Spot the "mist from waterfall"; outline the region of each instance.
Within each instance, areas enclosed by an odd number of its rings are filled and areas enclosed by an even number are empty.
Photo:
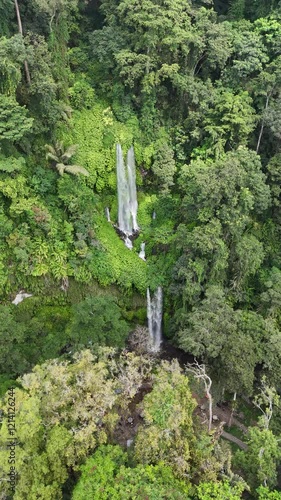
[[[158,287],[153,298],[151,299],[149,287],[147,290],[147,311],[148,327],[150,336],[151,344],[152,345],[151,350],[156,353],[160,351],[162,340],[162,325],[163,303],[163,297],[162,288]]]
[[[116,150],[117,185],[118,195],[118,226],[121,232],[125,234],[128,240],[128,236],[131,235],[138,230],[137,219],[137,211],[138,205],[137,201],[136,176],[134,150],[132,145],[127,154],[127,158],[126,167],[125,167],[121,145],[117,143]],[[125,244],[130,248],[131,248],[131,245]]]

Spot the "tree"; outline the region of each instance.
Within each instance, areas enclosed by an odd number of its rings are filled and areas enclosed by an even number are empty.
[[[230,4],[230,6],[228,12],[231,18],[236,19],[240,19],[244,17],[245,4],[245,0],[232,0]]]
[[[175,266],[174,270],[175,284],[172,286],[180,290],[184,310],[189,305],[193,305],[198,303],[207,287],[214,284],[223,285],[226,279],[226,272],[228,265],[229,252],[223,238],[223,229],[221,224],[216,218],[204,225],[199,225],[190,232],[186,226],[182,224],[178,227],[177,236],[177,247],[181,250],[182,254],[179,258]]]
[[[201,483],[197,488],[196,492],[198,500],[238,500],[242,498],[242,493],[245,488],[244,484],[241,482],[236,485],[232,485],[225,481],[224,482],[210,483]]]
[[[280,64],[281,60],[279,56],[264,67],[259,73],[257,77],[253,79],[252,85],[258,108],[260,112],[260,128],[257,143],[256,152],[259,152],[262,142],[264,132],[272,127],[272,132],[278,136],[279,134],[278,127],[275,126],[274,119],[278,118],[276,113],[278,106],[278,101],[280,97],[281,85],[281,66]],[[270,36],[268,38],[270,41]]]
[[[272,267],[269,271],[264,281],[264,285],[265,291],[261,293],[260,298],[260,302],[263,308],[265,316],[275,319],[276,317],[279,321],[280,316],[281,298],[281,271],[276,267]]]
[[[89,297],[75,307],[73,320],[68,330],[69,342],[77,347],[92,345],[103,345],[123,347],[124,343],[129,331],[129,327],[126,321],[122,317],[122,313],[120,308],[113,297]]]
[[[269,488],[261,486],[257,489],[257,491],[259,500],[281,500],[281,493],[276,490],[272,491],[269,490]]]
[[[21,18],[20,11],[19,7],[18,0],[14,0],[18,25],[18,29],[21,36],[22,38],[23,36],[23,31]],[[26,59],[24,61],[24,67],[25,69],[26,79],[29,86],[31,84],[31,80],[30,75],[28,63]]]
[[[246,441],[248,446],[248,450],[244,452],[237,451],[235,458],[235,463],[241,467],[244,472],[247,479],[247,483],[253,488],[257,488],[261,483],[265,486],[274,487],[277,483],[277,467],[280,462],[281,456],[281,452],[280,445],[276,436],[269,430],[256,427],[249,428]]]
[[[189,472],[191,467],[192,453],[194,452],[195,438],[192,420],[192,414],[196,405],[194,400],[191,395],[188,380],[183,374],[177,362],[175,361],[170,365],[166,362],[162,362],[161,366],[157,371],[152,392],[146,395],[142,404],[145,425],[138,430],[135,445],[135,459],[139,462],[145,464],[155,464],[162,462],[172,468],[178,477],[185,477]]]
[[[258,427],[253,427],[249,428],[246,440],[249,447],[245,453],[237,452],[236,459],[246,474],[248,484],[254,488],[262,484],[266,487],[274,487],[277,483],[277,467],[281,460],[281,452],[280,441],[269,428],[270,422],[273,415],[273,408],[274,404],[278,404],[280,398],[277,395],[275,389],[268,386],[264,378],[262,381],[261,393],[255,398],[254,403],[262,411],[262,416],[259,420]]]
[[[259,157],[253,152],[244,147],[240,147],[235,151],[228,152],[220,159],[216,161],[209,160],[205,162],[201,160],[192,161],[190,165],[182,167],[178,186],[183,190],[183,204],[184,216],[188,211],[193,220],[204,222],[216,217],[233,234],[240,235],[246,227],[252,214],[258,214],[263,212],[270,206],[270,191],[263,173]]]
[[[214,286],[207,289],[206,296],[201,302],[199,306],[195,308],[187,315],[185,327],[180,329],[177,336],[180,347],[186,351],[204,359],[211,359],[219,356],[228,339],[236,336],[237,325],[234,311],[228,303],[222,289]]]
[[[149,363],[142,357],[126,356],[119,361],[114,356],[115,352],[111,349],[102,349],[97,356],[93,356],[90,351],[83,351],[76,355],[72,361],[53,360],[35,367],[32,372],[24,375],[20,380],[21,388],[15,390],[17,425],[16,439],[17,443],[17,475],[15,499],[28,498],[35,500],[39,496],[45,500],[52,498],[62,499],[62,487],[70,473],[74,471],[96,447],[106,442],[108,436],[112,433],[119,418],[117,409],[125,411],[128,403],[138,390],[150,372]],[[9,393],[0,403],[4,416],[0,431],[0,469],[2,477],[6,477],[10,470],[9,459],[9,434],[7,413]],[[7,481],[0,481],[0,493],[3,497],[8,494],[9,485]],[[127,391],[127,381],[135,385],[134,390]]]
[[[118,446],[107,445],[99,447],[93,456],[87,459],[86,463],[81,467],[82,473],[81,477],[73,493],[73,500],[81,500],[90,496],[93,500],[116,498],[127,500],[134,498],[144,499],[148,498],[163,499],[161,498],[172,499],[191,498],[189,495],[191,488],[183,481],[176,479],[170,468],[162,464],[156,465],[143,465],[139,464],[132,468],[128,467],[128,455]]]
[[[52,26],[54,21],[57,23],[60,16],[66,16],[71,10],[75,10],[77,8],[78,0],[33,0],[34,4],[36,5],[38,9],[47,14],[49,18],[49,27],[52,32]]]
[[[52,59],[52,54],[44,37],[30,31],[24,38],[24,42],[26,49],[26,55],[32,76],[32,80],[28,89],[28,105],[30,112],[36,121],[36,133],[39,134],[45,131],[52,137],[54,126],[64,115],[67,110],[67,106],[58,101],[58,95],[59,83],[55,81],[53,64]]]
[[[61,142],[57,142],[54,146],[49,145],[45,145],[46,151],[47,151],[46,158],[52,162],[55,167],[61,176],[65,172],[70,173],[73,175],[77,175],[81,174],[86,176],[90,176],[88,170],[81,166],[75,165],[67,165],[72,156],[75,155],[77,149],[77,145],[71,145],[66,150]]]
[[[227,391],[250,396],[253,391],[256,366],[265,359],[264,348],[264,344],[269,335],[267,323],[262,316],[252,311],[235,310],[236,333],[228,338],[220,354],[220,357],[212,365],[218,381],[223,379],[223,386]]]
[[[213,409],[213,399],[211,393],[212,380],[206,372],[206,368],[204,364],[200,365],[196,359],[195,363],[191,364],[187,364],[186,369],[186,371],[192,373],[195,379],[196,379],[203,382],[207,399],[208,399],[209,412],[209,416],[208,431],[211,432],[212,425]]]
[[[271,191],[273,203],[274,206],[279,208],[281,201],[280,195],[281,195],[280,183],[281,177],[281,154],[279,153],[272,157],[267,165],[268,179]],[[279,209],[278,212],[279,214]]]
[[[13,0],[2,0],[0,7],[0,37],[9,35],[9,21],[13,11]]]
[[[0,357],[1,373],[5,373],[14,377],[24,372],[29,366],[25,353],[23,351],[24,345],[27,339],[26,335],[27,333],[25,325],[16,321],[11,308],[7,306],[1,305],[0,308],[0,343],[1,347],[0,352]]]
[[[220,157],[225,148],[226,150],[233,149],[246,144],[250,133],[255,129],[256,119],[255,111],[252,105],[252,100],[247,91],[241,91],[236,94],[222,87],[217,90],[214,105],[206,115],[203,126],[205,130],[209,135],[210,148],[209,149],[211,154],[214,150],[215,157]]]
[[[25,134],[26,134],[31,130],[33,122],[33,118],[29,118],[27,110],[25,107],[19,105],[14,98],[3,95],[0,94],[0,142],[7,141],[13,142],[17,142],[21,140]]]
[[[153,172],[156,177],[157,181],[156,181],[160,188],[162,193],[165,194],[169,193],[170,189],[174,184],[173,180],[176,168],[174,158],[173,152],[167,143],[161,143],[157,149],[157,151],[154,157],[154,161],[152,167]]]
[[[224,86],[230,86],[238,91],[241,87],[241,82],[243,87],[247,88],[251,88],[250,82],[258,76],[263,70],[264,66],[269,60],[268,54],[264,43],[261,34],[257,32],[252,23],[244,19],[235,24],[235,28],[232,30],[233,38],[233,50],[231,63],[223,69],[223,82]]]
[[[22,76],[21,73],[21,69],[24,59],[26,56],[26,50],[24,44],[23,38],[19,35],[15,35],[9,38],[3,37],[0,38],[0,68],[1,76],[0,85],[1,93],[5,94],[9,96],[14,96]]]
[[[263,377],[261,385],[261,391],[259,395],[255,397],[254,402],[255,406],[262,412],[262,416],[260,419],[260,424],[265,430],[269,430],[269,426],[273,415],[273,407],[278,405],[280,398],[277,394],[276,389],[268,386],[265,377]],[[262,406],[266,405],[265,410]]]

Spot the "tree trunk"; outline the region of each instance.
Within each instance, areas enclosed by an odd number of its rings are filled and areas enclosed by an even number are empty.
[[[232,405],[231,412],[228,424],[228,427],[231,427],[232,423],[233,416],[234,412],[234,408],[237,395],[237,393],[235,392],[233,397],[233,401]]]
[[[208,391],[207,392],[209,404],[209,420],[208,431],[210,432],[212,427],[212,423],[213,413],[212,414],[213,403],[211,394],[208,389]]]
[[[23,36],[23,32],[21,18],[19,9],[18,0],[14,0],[17,18],[18,24],[19,33]],[[27,60],[24,61],[24,65],[26,77],[26,79],[29,86],[31,84],[31,80],[30,75],[29,68]]]
[[[259,151],[261,141],[264,129],[264,126],[265,122],[263,117],[260,131],[257,145],[256,149],[256,153],[260,152]],[[266,102],[265,111],[267,110],[269,105],[269,101],[271,93],[268,93],[267,96]]]

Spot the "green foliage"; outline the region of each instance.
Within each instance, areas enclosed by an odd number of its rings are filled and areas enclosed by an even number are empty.
[[[201,483],[198,487],[197,492],[197,496],[198,500],[212,500],[210,499],[219,500],[238,500],[242,498],[242,493],[244,489],[243,483],[238,483],[238,485],[233,486],[226,482],[222,482],[218,483]]]
[[[22,157],[17,158],[0,156],[0,172],[11,173],[16,172],[21,170],[25,164],[25,159]]]
[[[73,500],[86,499],[84,498],[101,499],[126,499],[137,498],[144,499],[148,497],[156,500],[165,498],[172,499],[189,498],[190,487],[183,482],[175,478],[172,472],[168,467],[161,464],[155,466],[149,465],[145,466],[141,465],[131,468],[127,466],[128,460],[127,454],[123,452],[119,446],[107,445],[109,446],[101,446],[92,457],[87,460],[86,464],[81,467],[82,475],[73,493]]]
[[[89,176],[89,172],[85,168],[78,165],[68,165],[69,161],[72,157],[76,153],[77,145],[71,145],[66,150],[61,142],[56,142],[55,146],[47,145],[45,147],[47,152],[46,157],[47,160],[51,160],[55,165],[55,167],[61,176],[65,172],[70,173],[73,175],[83,174],[81,175]]]
[[[95,96],[93,88],[90,85],[85,78],[81,78],[75,81],[72,87],[68,88],[68,93],[71,105],[77,110],[81,110],[84,108],[92,108],[94,104],[94,96]]]
[[[257,379],[265,372],[276,389],[280,387],[281,354],[280,279],[280,183],[281,37],[279,0],[193,0],[104,0],[100,1],[28,0],[19,5],[24,36],[14,34],[18,24],[13,0],[2,0],[0,7],[0,288],[2,300],[0,336],[3,383],[32,368],[33,364],[62,355],[66,360],[70,350],[91,344],[123,347],[129,328],[125,319],[144,323],[146,288],[164,287],[165,332],[186,351],[203,359],[220,393],[224,390],[251,396]],[[138,361],[128,352],[117,359],[106,351],[99,359],[85,353],[74,363],[51,361],[23,378],[24,390],[18,389],[20,437],[18,462],[19,480],[15,498],[62,498],[62,485],[67,481],[65,496],[82,461],[86,464],[75,491],[81,497],[130,498],[240,498],[242,487],[230,473],[229,454],[215,443],[217,438],[199,431],[192,418],[194,404],[186,379],[175,364],[165,364],[151,374],[148,357]],[[115,153],[118,141],[125,153],[133,143],[136,157],[140,232],[130,252],[115,230],[117,210]],[[240,464],[255,496],[275,498],[278,493],[259,486],[275,484],[280,449],[277,437],[267,429],[253,428],[248,435],[248,451],[241,453]],[[102,448],[90,459],[89,454],[112,434],[121,407],[125,411],[143,382],[146,375],[155,385],[143,400],[144,425],[139,424],[135,447],[127,456],[116,448]],[[22,288],[34,296],[17,306],[5,305]],[[1,428],[1,476],[6,474],[5,423]],[[197,483],[192,489],[174,478],[173,473]],[[138,257],[141,242],[146,242],[146,263]],[[52,168],[46,168],[43,144],[49,144],[47,157]],[[112,224],[104,216],[104,207],[110,207]],[[4,481],[0,495],[6,496]],[[31,82],[25,75],[28,64]]]
[[[25,107],[19,105],[13,97],[4,96],[0,94],[0,142],[3,141],[17,142],[21,140],[24,135],[30,131],[32,127],[33,119],[27,116],[28,113]]]
[[[0,85],[1,93],[9,95],[14,96],[17,87],[21,79],[21,67],[23,63],[25,55],[25,49],[23,41],[21,35],[15,35],[9,38],[3,37],[0,38]]]
[[[27,333],[25,325],[16,322],[13,316],[11,307],[1,305],[0,312],[0,332],[1,354],[0,365],[1,363],[1,372],[9,375],[14,376],[24,372],[28,368],[28,364],[26,358],[23,354],[22,350],[27,340]]]
[[[258,495],[259,493],[258,499],[261,500],[280,500],[281,496],[281,493],[277,491],[271,491],[266,487],[261,486],[257,489]]]
[[[28,100],[28,106],[31,113],[35,120],[34,132],[38,135],[44,133],[48,134],[48,139],[53,136],[55,124],[63,115],[63,108],[62,104],[58,102],[58,94],[59,86],[55,79],[52,58],[45,37],[33,32],[28,32],[24,38],[26,50],[26,57],[31,75],[31,84],[28,86],[26,99]]]
[[[97,279],[103,285],[107,285],[111,283],[116,283],[122,287],[129,290],[134,286],[143,294],[146,290],[148,283],[147,266],[138,256],[135,252],[128,250],[123,241],[117,235],[112,225],[107,222],[103,215],[103,219],[99,218],[96,233],[100,246],[93,250],[91,261],[89,263],[89,269],[93,277]]]
[[[90,109],[84,109],[78,112],[73,113],[73,117],[70,121],[70,129],[62,131],[61,137],[66,144],[79,144],[79,149],[76,156],[77,162],[89,171],[90,175],[90,185],[95,188],[98,193],[107,190],[116,190],[116,184],[115,150],[117,142],[121,142],[122,146],[129,148],[133,141],[134,135],[138,132],[135,124],[129,123],[126,126],[119,123],[114,119],[111,108],[106,108],[99,103]]]
[[[223,379],[223,387],[231,392],[236,392],[250,395],[253,389],[256,365],[263,361],[271,373],[275,372],[273,368],[279,357],[279,347],[274,358],[273,349],[273,343],[278,344],[280,335],[277,329],[260,315],[252,311],[234,310],[228,302],[222,289],[214,286],[206,290],[206,297],[202,300],[200,305],[187,314],[182,311],[178,312],[178,321],[180,328],[178,334],[178,341],[181,348],[199,357],[203,357],[212,368],[215,377],[219,380]]]
[[[33,299],[29,298],[27,302],[30,304],[31,308],[22,304],[15,306],[6,306],[2,305],[0,310],[1,318],[1,329],[0,336],[2,357],[1,358],[1,373],[18,376],[31,369],[35,364],[57,357],[67,342],[67,337],[65,333],[65,329],[70,317],[68,308],[61,308],[57,306],[43,306],[33,310]],[[22,312],[26,309],[26,313]]]
[[[192,414],[195,407],[195,403],[192,397],[189,387],[187,378],[182,374],[178,363],[174,361],[171,366],[164,362],[158,371],[152,392],[144,397],[143,408],[145,426],[138,431],[135,446],[135,457],[137,461],[146,464],[156,464],[161,461],[163,461],[172,468],[177,476],[183,477],[190,471],[192,456],[192,451],[194,454],[194,432],[192,420]]]
[[[200,308],[196,309],[189,314],[189,322],[187,330],[180,330],[179,335],[179,342],[181,347],[197,356],[207,355],[207,357],[216,358],[219,354],[227,338],[234,336],[235,332],[234,311],[225,299],[223,291],[217,287],[213,287],[207,290],[206,297],[201,303]]]
[[[261,169],[261,165],[258,155],[241,146],[235,151],[229,152],[221,159],[216,162],[207,162],[197,161],[188,166],[183,166],[180,181],[180,185],[184,190],[183,209],[189,210],[189,219],[195,215],[198,221],[204,222],[216,216],[226,225],[231,232],[240,231],[244,228],[252,211],[261,212],[267,209],[270,203],[270,193]]]
[[[274,487],[277,483],[277,467],[280,462],[281,456],[281,449],[277,437],[273,434],[271,430],[265,429],[261,429],[257,427],[253,427],[249,429],[247,439],[248,448],[247,453],[237,452],[235,459],[246,475],[248,484],[253,488],[255,488],[261,484],[267,485],[270,487]]]
[[[126,409],[129,402],[150,372],[151,368],[147,360],[131,355],[122,357],[116,362],[113,351],[107,348],[94,357],[88,350],[76,355],[72,363],[64,361],[54,360],[34,368],[32,373],[25,374],[21,380],[22,389],[15,389],[17,424],[17,480],[14,498],[18,499],[26,497],[36,500],[39,493],[42,499],[62,498],[62,487],[66,480],[69,471],[73,472],[98,445],[104,444],[119,418],[115,409],[121,407]],[[8,462],[9,452],[7,444],[9,437],[7,411],[9,393],[0,403],[4,416],[0,431],[1,474],[5,476],[11,468]],[[3,481],[0,485],[1,496],[7,496],[9,484]]]
[[[166,143],[161,143],[157,149],[152,167],[152,170],[157,179],[156,185],[158,184],[163,194],[168,193],[171,187],[174,184],[173,179],[175,172],[175,164],[173,152]]]
[[[236,19],[241,19],[244,17],[245,5],[245,0],[232,0],[230,4],[230,6],[228,12],[231,18]]]
[[[114,347],[123,347],[129,330],[128,324],[122,319],[121,310],[113,297],[100,297],[89,297],[75,307],[72,321],[68,331],[68,336],[70,344],[76,347],[86,347],[89,345],[106,345]]]

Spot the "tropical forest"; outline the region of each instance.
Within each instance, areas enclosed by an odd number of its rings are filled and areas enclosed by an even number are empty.
[[[281,2],[277,0],[0,0],[0,500],[281,500]]]

